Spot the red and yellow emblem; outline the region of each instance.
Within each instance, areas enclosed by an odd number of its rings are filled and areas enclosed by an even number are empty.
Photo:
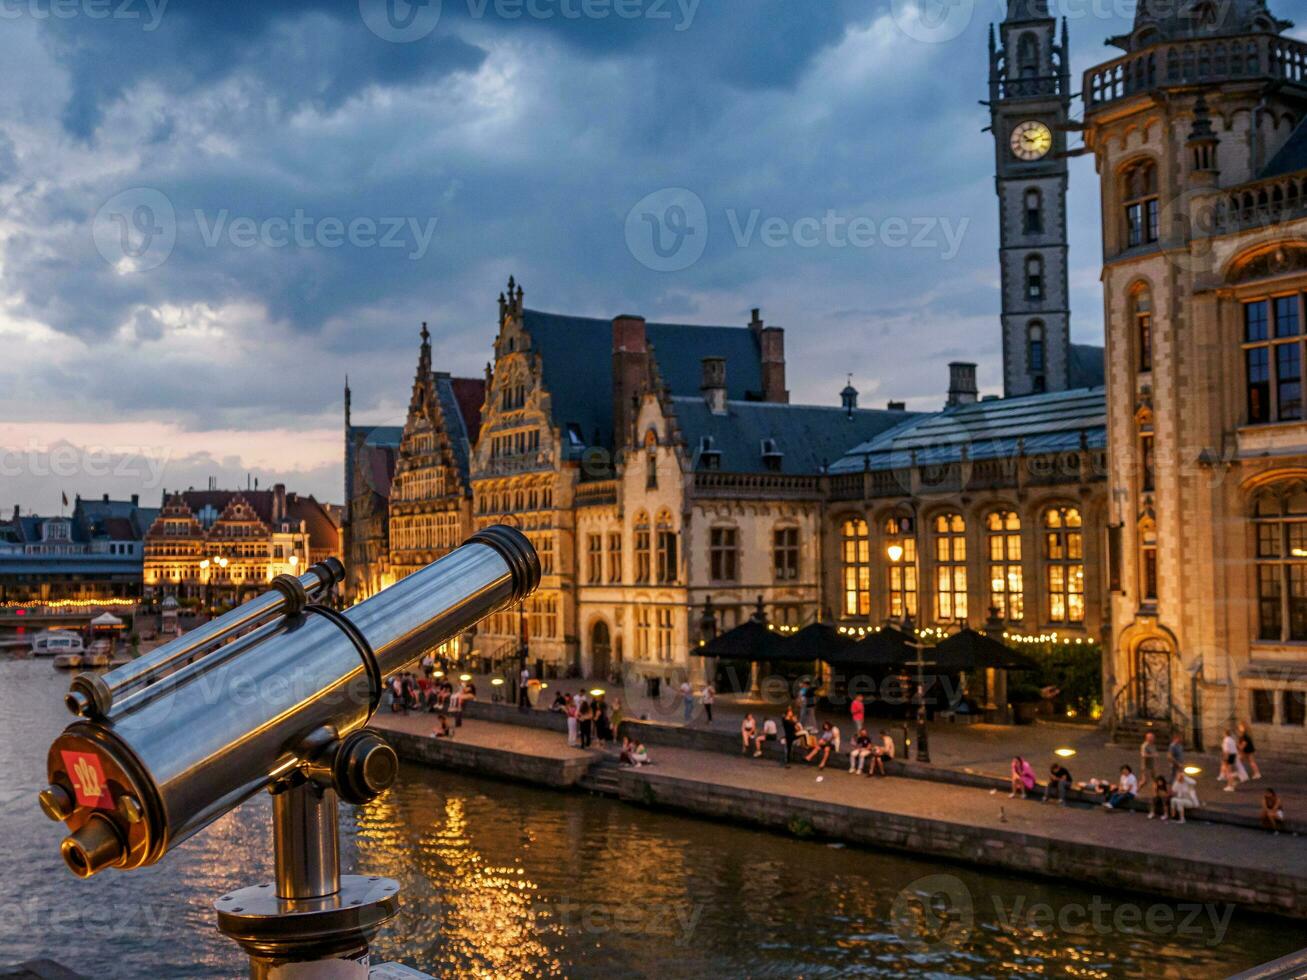
[[[79,805],[95,808],[112,809],[114,804],[99,756],[95,753],[61,750],[61,755],[68,775],[73,784]]]

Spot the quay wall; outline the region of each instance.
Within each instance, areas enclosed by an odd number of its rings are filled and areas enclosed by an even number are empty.
[[[384,737],[401,759],[444,769],[494,777],[555,789],[570,789],[586,775],[592,763],[588,758],[550,758],[473,744],[455,739],[436,738],[377,726],[373,730]]]

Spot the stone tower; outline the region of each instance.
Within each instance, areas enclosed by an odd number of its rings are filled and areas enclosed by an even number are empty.
[[[1066,158],[1066,127],[1071,99],[1065,20],[1058,41],[1056,20],[1048,15],[1047,0],[1008,0],[1008,13],[996,32],[991,24],[989,44],[991,129],[996,143],[996,190],[999,198],[1004,390],[1007,397],[1066,389],[1069,385],[1069,307],[1067,261],[1066,200],[1068,177]]]

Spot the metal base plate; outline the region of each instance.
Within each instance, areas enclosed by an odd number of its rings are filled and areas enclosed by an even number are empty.
[[[219,930],[253,955],[299,959],[328,955],[366,944],[381,926],[399,910],[399,884],[391,878],[342,875],[338,893],[323,898],[295,900],[277,898],[272,883],[242,888],[224,895],[215,902]]]

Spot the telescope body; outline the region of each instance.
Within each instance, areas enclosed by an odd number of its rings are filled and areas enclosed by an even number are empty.
[[[380,699],[382,679],[492,613],[529,595],[539,583],[539,563],[533,548],[519,532],[502,526],[482,530],[450,554],[342,613],[314,606],[261,624],[161,678],[142,678],[138,665],[126,686],[111,672],[102,678],[110,691],[133,687],[100,717],[88,717],[71,724],[51,746],[48,762],[51,787],[41,798],[47,814],[66,823],[70,832],[62,850],[72,871],[86,877],[109,865],[126,869],[155,863],[170,849],[263,788],[311,763],[317,753],[364,727]],[[173,667],[177,662],[162,648],[151,655]]]

